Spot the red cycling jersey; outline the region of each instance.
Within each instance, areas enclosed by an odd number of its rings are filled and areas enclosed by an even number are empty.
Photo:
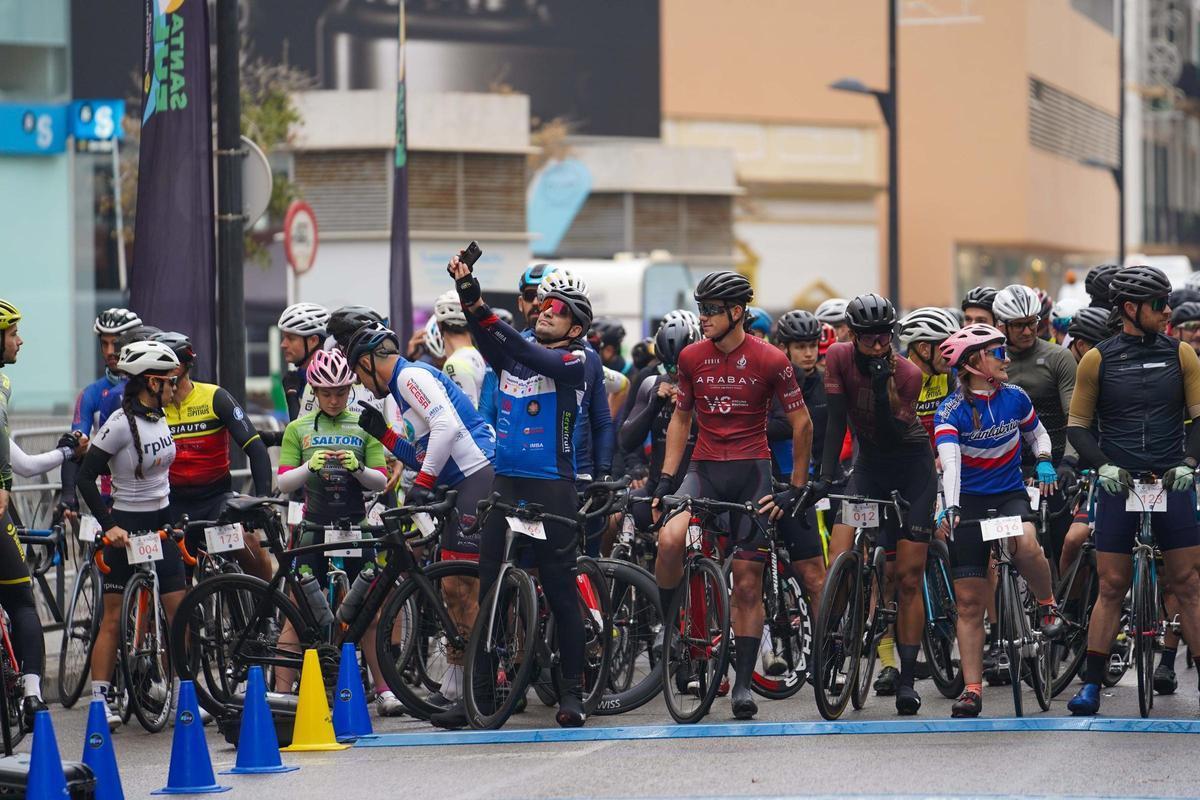
[[[777,396],[786,414],[804,407],[803,396],[788,358],[777,348],[753,336],[747,335],[743,344],[728,354],[722,353],[710,339],[687,346],[678,357],[678,392],[675,406],[682,411],[695,411],[698,430],[692,461],[714,461],[768,459],[771,455],[766,434],[767,420],[772,398]]]
[[[826,357],[825,389],[828,395],[844,395],[846,399],[847,417],[850,429],[862,449],[873,454],[878,454],[880,446],[875,425],[875,404],[870,377],[855,364],[855,344],[846,342],[831,345]],[[894,376],[898,407],[892,409],[902,431],[902,445],[930,444],[928,435],[916,416],[915,405],[921,391],[923,372],[906,358],[897,358]]]

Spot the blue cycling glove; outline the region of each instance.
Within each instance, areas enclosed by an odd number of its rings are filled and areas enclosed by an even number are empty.
[[[1056,483],[1058,477],[1057,473],[1050,461],[1042,460],[1037,463],[1036,468],[1036,473],[1038,482],[1044,484]]]

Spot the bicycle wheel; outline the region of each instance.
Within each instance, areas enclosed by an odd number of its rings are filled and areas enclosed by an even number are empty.
[[[955,657],[957,614],[955,602],[948,549],[944,542],[936,539],[930,546],[925,571],[923,586],[926,614],[926,623],[923,631],[922,642],[926,660],[930,667],[932,678],[940,693],[946,698],[955,699],[962,693],[965,685],[960,660]]]
[[[812,659],[813,635],[810,608],[798,579],[790,570],[782,565],[776,577],[779,585],[779,603],[774,619],[767,619],[762,646],[781,658],[785,666],[781,675],[769,675],[756,666],[752,679],[751,690],[766,698],[776,700],[786,699],[796,694],[808,680]],[[770,590],[764,579],[764,592]]]
[[[1128,595],[1122,603],[1121,619],[1116,638],[1110,648],[1109,663],[1102,676],[1102,682],[1105,687],[1111,688],[1118,685],[1134,661],[1134,640],[1135,636],[1132,619],[1132,608]]]
[[[172,687],[169,651],[165,638],[168,622],[161,603],[156,601],[152,579],[146,572],[137,571],[127,581],[121,608],[120,633],[118,659],[120,668],[124,676],[132,710],[139,722],[148,732],[155,733],[163,729],[170,715]]]
[[[875,548],[875,568],[866,571],[862,580],[861,596],[866,604],[862,610],[864,620],[862,636],[863,640],[856,682],[852,686],[851,703],[856,710],[861,710],[869,696],[877,658],[878,644],[886,632],[887,628],[883,590],[883,578],[885,566],[885,555],[882,548]]]
[[[581,678],[583,694],[582,701],[585,714],[591,715],[599,703],[607,687],[613,642],[612,633],[612,613],[608,587],[604,574],[594,559],[583,555],[577,561],[578,574],[576,580],[578,591],[580,615],[584,626],[584,668]],[[556,686],[562,687],[561,661],[556,658],[552,669]]]
[[[1009,567],[1001,565],[997,589],[998,597],[997,601],[999,632],[999,640],[1009,674],[1013,692],[1014,712],[1017,717],[1023,716],[1021,675],[1022,667],[1021,641],[1023,636],[1019,615],[1023,613],[1016,595],[1016,576]]]
[[[1154,581],[1150,559],[1142,550],[1134,555],[1132,607],[1133,656],[1136,667],[1140,717],[1147,718],[1153,707],[1154,696],[1153,685],[1154,659],[1154,645],[1159,626],[1159,618]]]
[[[220,716],[237,691],[241,689],[250,666],[262,666],[269,688],[274,684],[274,669],[285,668],[300,672],[304,648],[316,646],[322,642],[307,639],[305,624],[296,606],[281,592],[270,593],[268,584],[257,577],[241,574],[215,575],[192,589],[181,601],[170,631],[171,659],[181,679],[193,679],[200,704],[215,716]],[[278,640],[285,622],[289,622],[302,640],[294,644],[280,644]],[[261,604],[263,613],[255,613]]]
[[[1081,552],[1078,564],[1069,569],[1056,589],[1056,596],[1059,600],[1059,614],[1063,622],[1064,633],[1059,639],[1049,644],[1049,656],[1051,676],[1051,697],[1057,697],[1070,685],[1083,663],[1087,648],[1087,628],[1091,612],[1098,595],[1098,583],[1094,565]]]
[[[19,743],[27,732],[24,726],[24,719],[22,711],[23,687],[18,667],[9,646],[10,638],[0,649],[0,662],[2,662],[2,673],[3,685],[0,689],[4,692],[7,715],[2,723],[8,727],[13,748]],[[10,623],[6,616],[4,623],[11,630]]]
[[[602,716],[622,713],[636,709],[648,702],[662,690],[662,653],[654,647],[655,638],[663,632],[663,616],[654,576],[640,567],[626,561],[601,559],[597,562],[607,581],[612,611],[612,636],[613,642],[607,688],[594,712]]]
[[[475,729],[497,729],[505,723],[527,691],[535,663],[539,626],[537,594],[532,580],[528,574],[516,567],[505,571],[503,578],[491,589],[481,608],[469,638],[464,667],[464,699],[468,718]]]
[[[847,551],[838,556],[827,576],[814,629],[813,672],[814,693],[818,709],[825,720],[835,720],[840,717],[849,701],[856,678],[863,638],[863,615],[861,609],[861,571],[858,553]]]
[[[446,578],[479,579],[477,562],[454,560],[435,563],[424,570],[425,585],[414,576],[410,576],[389,597],[382,608],[376,632],[376,649],[385,682],[416,718],[426,719],[443,708],[427,701],[427,692],[439,690],[452,665],[462,669],[464,651],[453,648],[450,636],[444,628],[437,607],[445,608],[443,587]],[[459,620],[457,633],[468,634],[470,628],[465,620]],[[477,592],[467,591],[466,599],[473,605]]]
[[[694,558],[686,564],[683,578],[665,615],[663,651],[663,688],[667,708],[677,723],[695,723],[706,715],[719,690],[728,665],[730,641],[730,609],[729,592],[720,566],[708,558]]]
[[[80,565],[76,578],[72,596],[64,619],[62,642],[59,655],[58,684],[60,700],[65,709],[72,707],[79,699],[89,676],[91,650],[99,627],[101,614],[100,587],[96,567],[89,561]]]
[[[1050,711],[1052,681],[1051,674],[1050,641],[1040,633],[1040,610],[1032,591],[1026,586],[1022,595],[1024,600],[1024,618],[1026,623],[1023,627],[1032,643],[1023,648],[1026,653],[1024,659],[1025,677],[1034,692],[1035,698],[1042,711]]]

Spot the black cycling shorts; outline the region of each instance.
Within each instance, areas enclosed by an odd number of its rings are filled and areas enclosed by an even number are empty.
[[[954,532],[954,538],[949,544],[953,579],[982,578],[987,575],[992,547],[990,542],[983,541],[981,527],[977,524],[965,524],[958,527]],[[994,515],[999,517],[1032,515],[1029,496],[1023,489],[994,495],[975,495],[963,494],[960,498],[960,509],[961,519],[971,521]]]
[[[816,509],[810,506],[801,514],[794,516],[784,516],[777,523],[778,530],[787,549],[791,561],[796,562],[822,556],[824,552],[821,540]]]
[[[760,499],[773,493],[771,459],[744,460],[723,462],[711,461],[698,461],[693,459],[686,475],[676,494],[691,497],[734,503],[750,502],[757,506]],[[730,529],[734,536],[734,559],[763,561],[770,555],[770,546],[765,536],[747,515],[739,513],[730,522]],[[767,518],[760,516],[764,524]]]
[[[185,589],[185,573],[183,560],[175,543],[168,539],[162,543],[163,558],[154,564],[159,579],[160,593],[167,594]],[[125,587],[135,568],[128,563],[126,548],[106,544],[102,549],[104,562],[110,571],[102,576],[103,594],[123,594]],[[111,511],[114,522],[132,536],[161,529],[171,524],[170,512],[168,508],[147,512],[137,512],[123,511],[115,508]]]
[[[1153,538],[1162,552],[1200,545],[1200,530],[1196,518],[1196,494],[1194,490],[1182,492],[1168,492],[1165,512],[1150,513]],[[1112,496],[1103,490],[1098,490],[1095,514],[1095,542],[1098,552],[1131,554],[1140,522],[1140,512],[1126,511],[1126,496]]]
[[[196,498],[182,498],[176,495],[172,495],[169,509],[171,522],[178,524],[185,513],[191,522],[200,521],[218,521],[228,500],[235,494],[228,492],[219,492],[212,495]],[[204,533],[200,529],[188,532],[185,541],[189,552],[195,555],[198,543],[204,541]]]
[[[855,459],[852,473],[844,493],[882,500],[889,499],[892,491],[897,491],[910,506],[904,513],[905,527],[898,531],[899,538],[920,543],[929,543],[932,532],[932,524],[937,492],[937,477],[931,452],[912,450],[900,455],[883,458],[864,459],[861,455]],[[880,508],[884,546],[892,550],[897,539],[897,526],[894,514],[889,511],[886,515]],[[848,524],[844,507],[838,516],[839,523]]]
[[[495,479],[492,467],[489,465],[466,477],[452,488],[457,492],[456,503],[456,519],[452,519],[447,526],[441,540],[440,554],[441,560],[465,560],[478,561],[479,557],[480,531],[476,530],[472,535],[467,535],[466,531],[476,524],[478,502],[490,496]]]
[[[0,517],[0,585],[13,585],[31,582],[31,577],[25,559],[23,547],[19,540],[15,520],[9,509]]]

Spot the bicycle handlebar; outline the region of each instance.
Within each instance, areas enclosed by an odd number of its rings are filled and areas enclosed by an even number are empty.
[[[178,528],[172,527],[168,529],[159,529],[157,532],[160,540],[166,540],[169,536],[178,549],[185,564],[189,566],[195,566],[197,562],[187,549],[184,539],[184,531]],[[107,535],[101,534],[97,537],[98,546],[93,557],[98,567],[103,574],[109,574],[112,570],[105,562],[103,556],[103,546],[109,546],[114,545]],[[135,535],[143,534],[130,533],[130,538]]]

